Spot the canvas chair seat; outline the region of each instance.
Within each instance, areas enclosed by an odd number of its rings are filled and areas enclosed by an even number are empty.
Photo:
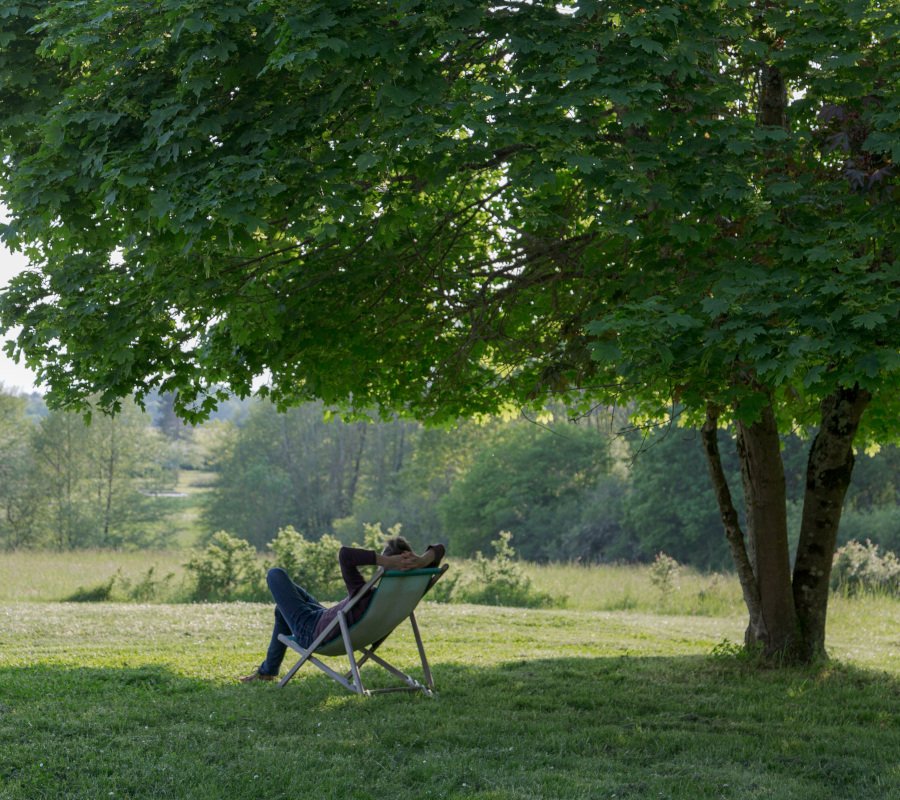
[[[366,695],[379,691],[421,691],[428,695],[433,694],[434,684],[415,617],[414,610],[425,595],[448,568],[445,564],[442,568],[430,568],[401,571],[389,571],[379,568],[371,579],[353,597],[347,605],[307,649],[302,647],[295,637],[280,635],[279,639],[286,645],[300,654],[301,658],[278,684],[283,687],[308,660],[351,692]],[[424,674],[424,685],[389,663],[374,652],[406,618],[410,619]],[[365,690],[358,669],[369,659],[403,681],[403,685],[387,689]],[[349,672],[342,675],[319,660],[316,656],[336,656],[347,655],[350,667]],[[372,596],[362,617],[352,625],[347,624],[346,613],[370,591]],[[358,662],[354,654],[357,650],[364,655]]]

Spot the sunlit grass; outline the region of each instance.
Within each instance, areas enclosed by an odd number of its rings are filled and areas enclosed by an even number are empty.
[[[0,602],[15,601],[59,601],[70,596],[79,589],[87,589],[106,583],[117,573],[132,581],[140,579],[152,566],[158,579],[172,572],[173,576],[160,600],[176,600],[182,591],[185,572],[183,565],[188,556],[184,550],[141,551],[78,550],[65,552],[49,551],[17,551],[0,553]]]
[[[641,611],[656,613],[714,616],[730,615],[743,610],[741,590],[736,577],[730,574],[710,573],[705,574],[686,567],[681,568],[669,592],[663,593],[651,581],[649,568],[645,565],[600,565],[552,564],[544,565],[528,564],[526,573],[532,578],[535,588],[557,597],[565,597],[567,607],[584,610]]]

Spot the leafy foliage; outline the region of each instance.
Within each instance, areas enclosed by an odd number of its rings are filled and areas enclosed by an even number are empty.
[[[243,397],[268,373],[266,392],[284,407],[310,398],[442,421],[519,406],[541,407],[550,395],[589,405],[631,397],[645,417],[661,420],[680,403],[688,420],[761,425],[756,432],[807,428],[844,414],[849,444],[893,441],[900,432],[900,268],[896,206],[900,66],[897,15],[883,2],[696,0],[676,6],[636,1],[491,5],[469,0],[426,4],[192,0],[149,4],[100,1],[11,5],[0,67],[0,188],[14,215],[2,236],[35,264],[0,297],[0,325],[22,328],[12,349],[38,368],[56,403],[117,405],[132,392],[173,391],[178,414],[201,419],[230,388]],[[804,524],[791,588],[783,495],[776,491],[760,505],[773,522],[769,542],[777,612],[766,628],[784,645],[799,630],[811,649],[823,650],[824,632],[806,637],[824,611],[827,566],[838,515],[816,531]],[[841,505],[813,480],[809,510]],[[777,436],[762,439],[770,472],[778,472]],[[836,431],[820,424],[820,465]]]
[[[579,524],[582,497],[610,467],[608,439],[591,427],[559,424],[549,428],[526,423],[503,426],[476,451],[469,469],[451,487],[439,506],[444,528],[453,547],[463,555],[485,548],[502,530],[510,530],[517,536],[523,556],[533,560],[554,557],[559,553],[558,541],[563,532]]]
[[[881,555],[878,546],[869,541],[864,544],[857,541],[850,541],[835,552],[834,565],[831,580],[833,590],[850,596],[865,593],[885,593],[895,596],[900,596],[900,560],[892,551]]]
[[[849,509],[842,515],[840,537],[842,542],[870,540],[884,550],[900,553],[900,505],[886,505],[863,512]]]
[[[676,587],[680,569],[679,563],[673,558],[660,551],[649,568],[650,582],[659,593],[663,602],[667,601],[670,594]]]
[[[318,541],[311,541],[305,538],[294,529],[289,526],[279,530],[277,536],[267,545],[275,557],[275,565],[284,569],[295,583],[302,586],[316,598],[330,600],[339,599],[342,595],[344,587],[337,565],[337,554],[341,545],[340,541],[328,534],[323,535]]]
[[[625,524],[641,556],[652,559],[659,551],[665,551],[679,561],[708,569],[721,569],[730,562],[730,555],[716,508],[715,498],[706,475],[707,470],[697,432],[668,425],[633,443],[633,457],[624,509]],[[742,497],[739,467],[735,452],[731,449],[725,452],[724,458],[730,483],[737,497]]]
[[[26,400],[0,391],[0,543],[10,549],[33,544],[39,537],[37,518],[41,492],[30,478],[35,472],[34,454],[30,446],[31,426],[26,416]]]
[[[555,597],[533,588],[531,580],[525,573],[520,564],[515,561],[515,551],[511,545],[512,535],[509,531],[501,531],[491,545],[494,550],[494,557],[486,558],[480,551],[476,552],[474,560],[468,567],[464,575],[453,584],[450,595],[451,601],[488,605],[528,607],[561,606],[565,604],[565,596]]]
[[[282,404],[310,397],[451,418],[574,389],[640,395],[644,410],[657,415],[673,394],[694,409],[713,399],[751,418],[760,407],[759,386],[776,391],[788,417],[803,421],[836,384],[873,390],[869,429],[892,436],[898,373],[896,220],[891,199],[897,144],[895,17],[878,3],[805,5],[801,15],[782,2],[759,12],[751,2],[647,7],[645,3],[491,6],[470,0],[410,9],[402,5],[167,2],[144,14],[139,3],[91,3],[22,4],[8,10],[0,135],[5,155],[0,180],[13,215],[3,238],[29,253],[37,269],[14,280],[2,301],[4,325],[23,324],[17,346],[49,382],[55,400],[76,403],[99,391],[105,404],[155,384],[176,393],[180,414],[208,413],[224,382],[243,395],[265,369],[272,373],[268,391]],[[759,120],[760,70],[791,88],[784,119]]]
[[[133,403],[123,404],[122,412],[115,418],[97,414],[89,425],[77,414],[54,410],[36,419],[26,416],[26,400],[0,392],[0,545],[7,548],[52,546],[61,549],[92,547],[152,546],[165,543],[167,535],[153,530],[166,511],[151,494],[169,487],[173,479],[166,444]]]
[[[246,599],[262,599],[266,596],[262,584],[263,573],[254,548],[246,541],[233,536],[224,531],[219,531],[212,536],[210,541],[204,548],[195,550],[184,566],[194,579],[193,599],[203,601]]]
[[[321,403],[309,404],[280,413],[271,403],[258,403],[253,405],[244,424],[232,432],[230,439],[214,460],[217,480],[204,516],[208,527],[241,531],[242,536],[261,549],[280,528],[291,525],[315,537],[330,529],[335,521],[349,516],[359,495],[364,491],[377,497],[379,481],[389,484],[401,464],[409,444],[401,444],[393,426],[385,425],[371,431],[365,422],[347,423],[337,418],[327,419]]]

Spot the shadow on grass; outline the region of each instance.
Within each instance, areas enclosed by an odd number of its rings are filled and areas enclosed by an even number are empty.
[[[0,668],[0,798],[383,798],[462,797],[485,798],[810,798],[900,798],[900,680],[836,663],[815,670],[753,671],[737,660],[700,657],[652,658],[621,657],[517,661],[487,668],[435,663],[439,694],[436,700],[401,694],[362,699],[350,695],[318,672],[309,671],[281,691],[271,684],[233,685],[180,676],[156,664],[138,668],[68,668],[42,665]],[[379,673],[372,670],[370,682],[377,686]]]

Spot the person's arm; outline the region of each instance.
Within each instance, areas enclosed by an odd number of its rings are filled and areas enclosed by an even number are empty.
[[[342,546],[339,552],[338,557],[342,575],[349,597],[354,595],[365,585],[366,580],[359,570],[359,566],[373,565],[377,563],[375,551],[361,548]]]
[[[446,550],[443,545],[438,544],[429,546],[423,554],[419,555],[412,551],[408,551],[392,556],[376,555],[376,564],[387,569],[404,570],[425,568],[438,565],[443,558]]]

